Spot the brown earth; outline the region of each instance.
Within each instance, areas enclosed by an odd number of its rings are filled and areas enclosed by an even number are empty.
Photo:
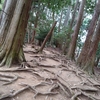
[[[87,75],[84,71],[80,70],[80,68],[75,65],[75,63],[66,58],[66,56],[61,55],[58,51],[50,48],[45,48],[42,54],[37,54],[36,55],[35,50],[39,48],[33,48],[29,45],[28,45],[24,47],[25,56],[27,61],[28,62],[23,62],[22,64],[18,66],[14,66],[14,65],[10,68],[3,68],[5,67],[0,68],[0,100],[100,100],[100,86],[99,72],[97,68],[96,70],[96,76],[91,76]]]

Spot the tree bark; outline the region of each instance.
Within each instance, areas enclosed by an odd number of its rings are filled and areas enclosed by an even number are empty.
[[[82,0],[81,3],[79,11],[79,13],[76,25],[74,31],[73,36],[72,34],[72,39],[70,45],[68,53],[68,57],[72,59],[73,61],[74,58],[76,46],[78,36],[80,28],[82,21],[82,20],[84,9],[85,4],[86,0]]]
[[[36,30],[38,23],[39,15],[39,11],[37,11],[36,15],[36,19],[35,20],[33,33],[31,43],[34,43],[35,33],[36,35]]]
[[[2,51],[1,49],[0,56],[0,60],[2,60],[1,64],[0,65],[0,66],[5,65],[8,67],[10,67],[13,62],[18,62],[25,61],[25,58],[23,52],[23,43],[26,30],[28,19],[29,15],[29,11],[32,3],[32,0],[17,0],[17,2],[13,17],[8,31],[5,41],[3,44]]]
[[[7,32],[9,28],[13,15],[15,8],[15,6],[17,2],[17,0],[5,0],[4,6],[3,9],[4,13],[3,11],[2,14],[0,20],[1,18],[0,23],[0,45],[3,43],[7,34]]]
[[[87,54],[86,63],[85,61],[85,66],[82,68],[85,70],[90,74],[93,74],[93,69],[95,64],[96,52],[97,51],[100,38],[100,20],[99,20],[96,30],[96,31],[91,41],[90,46],[92,48],[90,48],[88,53]]]
[[[98,4],[97,2],[96,6],[93,17],[92,18],[89,29],[88,28],[88,33],[84,44],[80,54],[78,58],[77,63],[80,67],[84,67],[85,66],[88,55],[86,54],[88,54],[91,47],[91,39],[94,33],[96,26],[100,13],[100,0],[98,0]]]
[[[53,24],[51,29],[45,38],[39,51],[40,52],[42,52],[44,48],[46,43],[52,34],[53,31],[56,25],[57,21],[55,21],[54,24]]]

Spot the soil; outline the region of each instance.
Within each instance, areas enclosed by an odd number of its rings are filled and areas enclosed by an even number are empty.
[[[77,67],[75,63],[68,59],[63,55],[61,55],[59,51],[51,48],[45,48],[43,52],[38,54],[35,52],[38,48],[39,47],[34,47],[30,45],[26,45],[24,48],[24,51],[27,62],[24,62],[20,65],[14,65],[10,68],[6,68],[4,67],[0,68],[0,100],[100,100],[100,81],[99,74],[100,72],[98,68],[95,68],[95,77],[94,75],[90,76],[85,73],[87,72],[85,72],[78,67]]]

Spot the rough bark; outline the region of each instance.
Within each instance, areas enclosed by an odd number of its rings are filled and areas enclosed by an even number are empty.
[[[7,34],[7,32],[9,28],[11,22],[11,18],[12,19],[15,8],[15,7],[17,0],[5,0],[4,6],[3,9],[4,13],[3,11],[1,15],[0,18],[1,16],[0,21],[0,45],[3,43]]]
[[[91,47],[90,43],[91,45],[91,39],[94,33],[97,22],[100,14],[100,0],[99,0],[97,4],[96,5],[96,6],[93,17],[92,18],[89,29],[88,28],[88,33],[84,44],[81,52],[77,61],[77,62],[80,67],[84,67],[85,66],[88,55],[86,54],[88,54]]]
[[[82,21],[82,20],[84,9],[85,4],[86,0],[82,0],[80,7],[79,12],[78,18],[76,24],[73,35],[72,34],[72,39],[70,45],[68,53],[68,57],[72,59],[74,59],[75,52],[77,40],[80,28]]]
[[[11,67],[9,66],[13,63],[11,62],[18,62],[23,61],[25,60],[22,47],[23,46],[23,42],[26,30],[28,20],[30,7],[32,2],[32,0],[28,1],[29,0],[17,0],[16,8],[14,12],[14,13],[9,29],[4,43],[3,44],[2,48],[0,52],[0,58],[1,62],[0,66],[4,65],[4,64],[9,67]]]
[[[100,20],[99,20],[96,30],[96,31],[91,41],[90,46],[92,48],[90,48],[88,53],[87,54],[86,62],[84,67],[82,68],[85,70],[90,74],[93,74],[93,70],[95,63],[96,53],[98,46],[100,38]]]
[[[42,52],[44,47],[45,47],[45,45],[48,40],[51,35],[52,37],[52,33],[56,25],[57,21],[55,21],[54,24],[53,24],[51,29],[45,38],[39,51],[40,52]]]

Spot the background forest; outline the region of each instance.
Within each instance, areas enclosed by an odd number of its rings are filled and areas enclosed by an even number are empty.
[[[99,33],[100,35],[99,28],[100,28],[99,21],[99,17],[100,13],[99,8],[100,1],[98,0],[50,0],[34,0],[31,4],[30,12],[29,13],[29,18],[25,25],[27,25],[27,28],[24,32],[26,33],[20,41],[23,41],[23,39],[25,43],[30,43],[41,46],[47,35],[48,34],[49,34],[48,38],[46,41],[46,46],[50,46],[54,48],[58,48],[61,52],[63,54],[67,57],[72,60],[75,60],[77,64],[89,73],[93,73],[93,68],[94,66],[98,66],[100,56],[99,52],[100,48],[99,41]],[[2,16],[7,16],[8,14],[8,19],[10,18],[11,19],[12,16],[9,16],[10,13],[11,7],[9,11],[5,8],[13,6],[12,4],[9,6],[9,1],[7,5],[7,3],[6,0],[0,0],[0,16],[1,21],[0,22],[0,27],[1,47],[2,47],[4,41],[6,41],[5,37],[7,36],[7,31],[5,32],[4,30],[6,29],[5,25],[4,25],[2,29],[1,25],[5,24],[3,20],[4,20]],[[9,57],[4,61],[2,57],[5,56],[6,55],[3,52],[3,56],[1,53],[1,60],[3,60],[1,63],[1,66],[5,64],[5,63],[10,66],[12,61],[13,60],[11,60],[9,64],[6,61]],[[11,59],[15,58],[17,57],[11,57],[13,58]],[[12,14],[13,16],[13,12],[12,10]],[[23,28],[25,29],[24,25]],[[28,17],[28,16],[26,17],[27,19]],[[10,23],[12,21],[8,22]],[[7,18],[5,18],[6,19],[7,21]],[[45,42],[44,45],[45,47]]]

